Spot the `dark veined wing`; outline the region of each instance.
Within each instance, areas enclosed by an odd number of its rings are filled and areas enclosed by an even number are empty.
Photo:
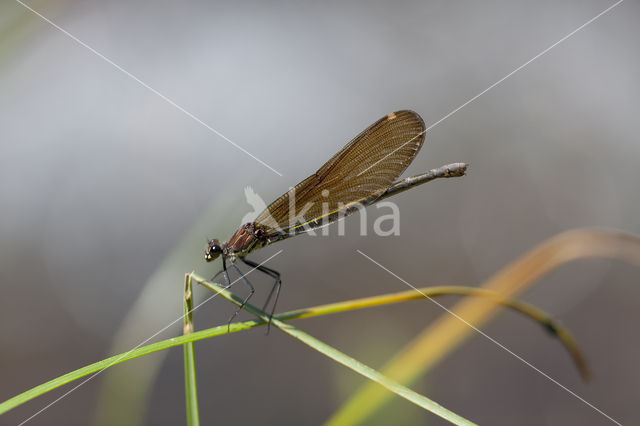
[[[355,204],[371,198],[391,186],[409,165],[422,146],[425,136],[425,125],[420,116],[412,111],[404,110],[390,114],[374,123],[358,135],[336,154],[314,174],[305,179],[272,203],[258,217],[255,222],[272,235],[295,234],[335,221],[343,214],[349,214]]]

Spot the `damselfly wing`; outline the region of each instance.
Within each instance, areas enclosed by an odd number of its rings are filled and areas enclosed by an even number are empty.
[[[328,222],[327,216],[331,217],[329,221],[334,220],[341,213],[356,203],[361,202],[373,195],[390,187],[411,162],[422,146],[425,138],[425,125],[420,116],[412,111],[399,111],[380,119],[362,132],[336,154],[314,174],[305,179],[275,201],[257,217],[255,223],[264,228],[268,235],[279,234],[287,235],[296,234]],[[301,212],[304,220],[292,223],[292,218]]]

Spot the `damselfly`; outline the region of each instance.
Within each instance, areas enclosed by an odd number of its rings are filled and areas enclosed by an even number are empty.
[[[245,258],[248,254],[258,249],[293,236],[336,221],[358,209],[437,178],[445,178],[463,176],[467,168],[466,163],[453,163],[425,173],[397,181],[422,147],[425,137],[426,129],[422,118],[414,111],[404,110],[387,115],[370,126],[358,135],[336,154],[314,174],[305,179],[272,203],[253,222],[242,225],[227,242],[221,244],[218,239],[209,240],[205,253],[205,260],[212,261],[222,255],[222,269],[227,285],[230,285],[227,262],[239,273],[250,292],[243,301],[243,307],[254,293],[254,288],[235,264],[237,259],[273,278],[274,282],[263,308],[267,307],[275,291],[275,299],[270,315],[274,313],[281,287],[280,272]]]

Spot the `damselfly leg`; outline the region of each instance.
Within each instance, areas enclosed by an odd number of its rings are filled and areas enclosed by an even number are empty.
[[[208,281],[215,282],[216,278],[223,273],[226,273],[226,268],[225,270],[224,268],[220,270]],[[227,273],[226,279],[227,285],[223,288],[227,289],[230,287],[228,275]]]
[[[240,276],[243,281],[249,289],[249,294],[245,298],[242,303],[230,318],[228,322],[228,333],[230,330],[230,325],[232,321],[239,313],[245,305],[255,292],[255,290],[253,286],[233,261],[232,260],[231,265],[236,271]],[[223,258],[223,266],[226,270],[225,260]]]
[[[266,301],[262,309],[264,312],[275,292],[275,300],[271,310],[268,323],[267,334],[269,333],[271,321],[276,307],[280,292],[281,284],[280,273],[277,271],[241,257],[240,259],[247,265],[266,274],[275,280],[274,284],[271,289]],[[231,266],[236,270],[242,280],[249,289],[249,293],[245,298],[240,306],[229,319],[228,324],[228,331],[230,331],[230,325],[233,320],[239,313],[253,295],[255,293],[255,289],[243,273],[234,262],[231,262]],[[225,289],[231,288],[231,284],[225,257],[222,260],[223,268],[214,275],[210,281],[214,282],[219,275],[224,274],[226,284]]]
[[[269,320],[267,326],[267,330],[266,334],[268,334],[270,330],[270,326],[272,318],[274,314],[279,297],[280,292],[281,288],[281,280],[280,273],[277,271],[260,264],[254,262],[243,257],[239,258],[246,264],[268,275],[274,279],[274,283],[266,300],[263,306],[262,310],[265,311],[275,291],[275,299],[269,316]]]

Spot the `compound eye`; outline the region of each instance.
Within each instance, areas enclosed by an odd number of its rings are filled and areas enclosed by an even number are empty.
[[[222,249],[218,240],[216,239],[212,239],[214,240],[210,240],[205,251],[205,258],[207,261],[211,261],[215,259],[222,253]]]

